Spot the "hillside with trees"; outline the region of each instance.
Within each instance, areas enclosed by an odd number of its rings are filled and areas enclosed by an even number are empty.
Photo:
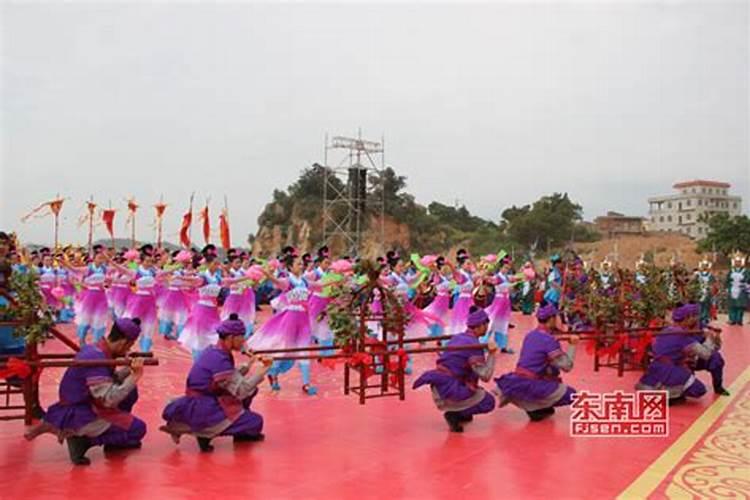
[[[582,224],[582,207],[573,201],[564,193],[555,193],[523,206],[504,209],[499,206],[500,220],[493,221],[474,215],[464,206],[456,207],[433,201],[426,205],[420,204],[407,190],[407,179],[389,167],[382,171],[383,178],[370,178],[376,190],[371,194],[373,201],[383,199],[385,204],[385,247],[418,252],[447,252],[463,245],[476,254],[495,252],[502,248],[515,248],[518,253],[559,248],[572,241],[593,241],[597,235]],[[257,254],[271,255],[285,245],[293,245],[304,251],[312,251],[323,243],[322,214],[322,203],[325,178],[325,167],[315,164],[302,171],[300,177],[285,190],[276,189],[258,219],[259,231],[248,238]],[[379,231],[371,231],[365,239],[363,253],[370,256],[377,252]],[[364,218],[371,228],[377,222],[377,215],[371,208]],[[334,247],[334,254],[342,250],[336,242],[325,242]]]

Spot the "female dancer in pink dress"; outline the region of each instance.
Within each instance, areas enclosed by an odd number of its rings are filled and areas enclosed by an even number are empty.
[[[395,294],[399,296],[405,312],[409,319],[404,329],[404,334],[405,338],[419,338],[429,336],[431,325],[436,324],[443,326],[444,324],[442,319],[418,308],[408,299],[409,291],[411,287],[419,278],[419,276],[415,276],[408,280],[403,275],[404,267],[397,252],[393,252],[388,258],[391,271],[383,281],[383,284],[392,288]],[[409,375],[412,371],[412,360],[410,357],[405,372]]]
[[[165,276],[166,290],[162,303],[158,308],[159,332],[168,340],[177,340],[185,325],[192,307],[190,296],[195,288],[203,284],[203,280],[196,276],[191,276],[184,268],[192,263],[192,255],[190,251],[183,250],[175,254],[174,261],[176,267],[172,268],[170,273]]]
[[[252,350],[307,347],[311,345],[313,340],[310,319],[307,307],[311,289],[318,290],[320,285],[310,284],[302,277],[303,267],[301,259],[290,253],[283,257],[283,264],[288,274],[284,277],[277,277],[266,271],[266,277],[273,282],[276,287],[283,291],[281,298],[277,303],[282,304],[275,314],[248,340],[247,345]],[[292,368],[294,361],[275,362],[269,373],[272,390],[276,391],[280,390],[279,375],[286,372]],[[310,360],[300,360],[299,365],[303,382],[302,391],[310,396],[317,394],[317,389],[311,383]]]
[[[490,280],[493,284],[495,289],[495,294],[493,302],[485,309],[490,321],[487,338],[493,334],[495,341],[503,353],[513,354],[515,352],[508,347],[508,331],[511,315],[511,308],[510,291],[516,278],[509,275],[511,268],[511,262],[510,257],[505,256],[501,261],[501,267]]]
[[[136,291],[129,297],[124,316],[126,318],[139,318],[141,322],[141,329],[139,345],[142,352],[149,352],[151,348],[153,341],[152,337],[157,325],[157,314],[156,299],[154,289],[156,282],[156,278],[149,276],[144,276],[136,279]]]
[[[129,271],[123,272],[116,270],[111,274],[111,284],[107,292],[108,302],[115,320],[124,316],[128,300],[132,294],[131,284],[134,279],[134,274],[130,269],[131,266],[135,266],[139,256],[138,250],[131,249],[123,254],[125,261],[124,265]]]
[[[326,309],[331,300],[326,291],[324,286],[318,291],[311,293],[308,305],[308,311],[312,327],[312,333],[314,338],[321,344],[333,345],[333,338],[328,323],[326,314]],[[317,283],[322,285],[328,275],[331,264],[328,247],[324,246],[318,250],[317,256],[315,260],[317,266],[305,273],[305,278],[308,283]]]
[[[460,249],[457,254],[456,259],[460,269],[454,271],[453,276],[456,282],[457,296],[454,302],[452,310],[450,327],[447,334],[454,335],[465,332],[466,328],[466,323],[473,300],[474,279],[472,274],[474,267],[469,254],[465,249]]]
[[[81,274],[83,278],[83,288],[75,305],[75,319],[77,326],[77,335],[81,345],[85,344],[88,332],[91,331],[95,342],[99,341],[104,336],[109,316],[109,308],[104,287],[107,276],[107,264],[108,258],[103,248],[99,246],[96,250],[92,260],[87,266],[74,268],[68,261],[63,263],[69,270]]]
[[[442,324],[435,322],[430,327],[430,336],[441,336],[445,330],[444,325],[451,323],[450,297],[453,288],[453,284],[451,280],[453,272],[452,265],[442,257],[426,256],[422,258],[422,264],[433,270],[430,279],[435,289],[436,294],[434,300],[423,310],[427,313],[442,320]]]
[[[192,309],[186,323],[179,336],[178,340],[182,346],[191,351],[193,359],[197,359],[203,350],[217,341],[218,337],[216,329],[221,322],[219,314],[217,301],[221,288],[217,283],[209,283],[198,289],[198,300]]]
[[[57,270],[53,266],[54,263],[51,254],[45,253],[42,257],[41,265],[38,269],[39,275],[39,286],[48,308],[55,313],[55,318],[58,318],[63,305],[62,300],[64,293],[59,284],[59,276]]]
[[[257,270],[249,273],[242,268],[242,261],[241,256],[237,255],[232,258],[230,263],[229,278],[222,280],[222,285],[229,287],[229,293],[222,307],[221,315],[222,321],[226,321],[234,313],[245,325],[246,330],[245,337],[247,338],[253,333],[256,314],[255,303],[255,295],[253,287],[253,277],[257,277]]]

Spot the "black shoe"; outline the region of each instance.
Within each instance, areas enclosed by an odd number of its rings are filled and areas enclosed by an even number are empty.
[[[459,433],[463,433],[463,428],[461,424],[460,415],[456,412],[445,412],[444,417],[449,426],[451,432]]]
[[[211,444],[211,438],[197,437],[197,441],[201,452],[207,453],[211,452],[215,449],[214,448]]]
[[[473,421],[473,416],[471,415],[466,416],[462,415],[459,416],[459,421],[462,423],[468,423]]]
[[[541,421],[546,418],[550,416],[554,413],[554,408],[546,408],[532,411],[527,411],[528,416],[532,422],[536,422]]]
[[[241,442],[259,442],[265,440],[265,436],[262,432],[257,434],[240,434],[233,436],[234,443]]]
[[[84,436],[73,436],[66,439],[71,462],[75,465],[80,465],[85,466],[90,465],[91,461],[84,455],[92,446],[89,438]]]
[[[140,449],[143,443],[139,442],[131,444],[123,445],[112,445],[108,444],[103,446],[103,450],[105,453],[118,452],[116,451],[129,450]]]
[[[678,396],[680,397],[671,398],[669,399],[668,404],[669,406],[673,406],[681,404],[687,401],[685,396]]]
[[[507,348],[502,348],[500,349],[501,353],[510,354],[515,354],[515,352],[513,349],[509,348],[505,347]]]
[[[32,416],[34,419],[41,420],[43,419],[46,413],[45,412],[40,405],[37,404],[32,407]]]
[[[722,396],[730,396],[730,395],[729,391],[722,386],[718,386],[720,387],[715,387],[714,390],[715,394]]]

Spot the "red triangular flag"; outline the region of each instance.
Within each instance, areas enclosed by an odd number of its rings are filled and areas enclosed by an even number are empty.
[[[203,234],[205,243],[207,246],[210,242],[210,224],[207,204],[201,212],[201,216],[203,224]]]
[[[114,238],[113,223],[116,210],[112,209],[103,209],[102,212],[102,219],[109,234],[111,238]]]
[[[222,247],[226,250],[231,249],[230,232],[228,220],[228,215],[226,210],[222,210],[222,212],[219,217],[220,235]]]
[[[190,248],[191,242],[189,234],[189,230],[192,223],[192,212],[190,211],[184,214],[181,228],[180,233],[180,240],[182,244],[185,248]]]

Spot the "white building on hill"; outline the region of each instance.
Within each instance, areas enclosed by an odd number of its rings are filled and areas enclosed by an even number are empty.
[[[715,214],[722,213],[727,213],[731,216],[741,215],[741,197],[728,194],[730,183],[702,180],[674,183],[675,194],[648,198],[649,210],[648,225],[650,230],[680,232],[696,239],[701,239],[706,236],[708,226],[705,219]]]

